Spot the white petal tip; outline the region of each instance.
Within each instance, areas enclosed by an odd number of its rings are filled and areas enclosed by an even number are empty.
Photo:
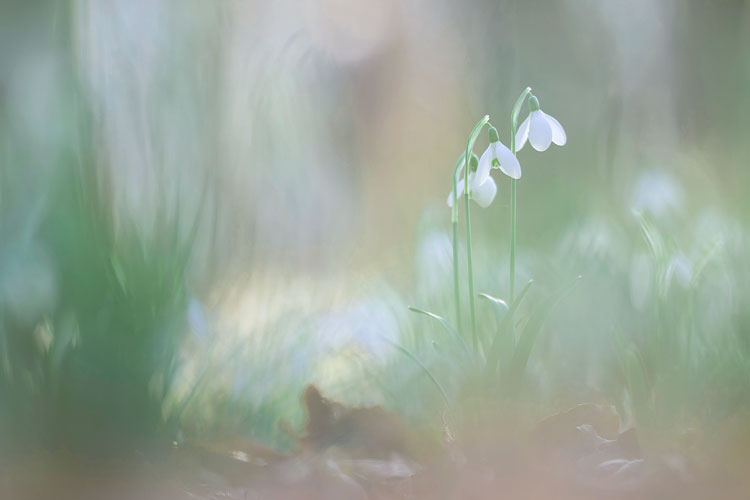
[[[502,169],[503,173],[509,177],[513,179],[517,180],[521,178],[522,174],[520,170],[516,171],[514,170],[510,170]]]

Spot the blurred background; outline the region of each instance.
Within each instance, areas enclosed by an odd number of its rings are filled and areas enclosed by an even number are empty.
[[[453,166],[475,121],[488,113],[506,145],[510,142],[509,112],[521,90],[531,85],[544,111],[556,117],[567,130],[568,144],[539,154],[526,147],[519,155],[524,175],[518,186],[519,283],[533,278],[540,293],[581,274],[581,282],[553,313],[529,360],[528,396],[539,413],[590,399],[616,403],[629,418],[638,420],[637,398],[622,345],[638,348],[637,364],[649,380],[641,420],[674,422],[675,411],[692,427],[709,415],[747,415],[750,348],[748,233],[750,170],[750,3],[739,1],[408,1],[312,0],[183,2],[122,0],[31,2],[10,0],[0,6],[0,446],[5,452],[33,446],[113,450],[132,440],[239,434],[281,449],[291,444],[279,424],[302,425],[300,393],[312,381],[349,404],[382,404],[418,422],[439,415],[441,399],[421,370],[382,338],[401,342],[435,370],[450,394],[461,394],[462,381],[424,338],[436,326],[408,312],[406,305],[422,306],[453,321],[449,194]],[[477,290],[507,299],[509,181],[495,172],[499,196],[489,208],[472,210]],[[488,141],[482,133],[475,149],[480,155]],[[657,349],[649,343],[657,331],[663,340]],[[680,366],[680,372],[659,372],[664,366]]]

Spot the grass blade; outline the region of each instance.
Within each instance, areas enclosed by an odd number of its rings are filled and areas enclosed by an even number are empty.
[[[454,409],[446,392],[440,383],[428,368],[412,353],[407,349],[398,343],[385,337],[382,337],[386,342],[390,344],[418,365],[424,372],[439,391],[447,406],[452,417],[455,417]]]
[[[444,318],[438,315],[425,310],[420,309],[412,306],[408,306],[408,309],[413,312],[427,316],[438,321],[451,336],[452,336],[460,343],[467,355],[471,356],[468,346],[456,329],[452,327],[448,321]]]
[[[580,275],[571,282],[561,288],[539,304],[532,313],[524,328],[514,351],[510,369],[510,376],[516,381],[520,381],[532,349],[538,337],[539,332],[545,322],[547,317],[553,308],[573,287],[581,278]]]
[[[499,327],[494,340],[489,350],[487,357],[486,369],[489,374],[494,374],[497,368],[498,361],[501,353],[502,339],[507,337],[516,311],[533,284],[533,280],[530,280],[524,287],[513,302],[504,317]],[[511,344],[510,348],[514,348]]]

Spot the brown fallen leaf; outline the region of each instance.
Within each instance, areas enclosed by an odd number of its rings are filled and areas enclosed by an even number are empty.
[[[350,458],[388,459],[394,454],[410,456],[410,434],[408,428],[401,418],[378,406],[358,408],[350,407],[323,397],[315,385],[309,385],[304,392],[303,400],[308,416],[305,435],[302,439],[303,447],[315,452],[320,452],[330,447],[338,447]]]

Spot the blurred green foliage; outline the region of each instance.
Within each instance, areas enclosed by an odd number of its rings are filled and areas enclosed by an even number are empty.
[[[27,238],[11,239],[3,250],[5,300],[2,306],[0,392],[0,421],[3,439],[26,447],[33,443],[76,449],[92,448],[113,451],[119,445],[167,434],[161,406],[172,384],[184,325],[187,293],[184,281],[190,257],[192,234],[180,231],[179,212],[159,212],[154,229],[148,233],[124,216],[116,222],[112,206],[105,198],[109,182],[86,140],[75,153],[62,156],[41,210],[38,227]],[[27,254],[22,264],[8,256],[11,251]],[[8,299],[13,296],[25,298],[31,305]],[[44,280],[43,289],[36,285],[27,280]],[[41,247],[44,259],[30,251]],[[41,266],[44,276],[35,275],[34,269]],[[9,165],[10,170],[24,165]]]

